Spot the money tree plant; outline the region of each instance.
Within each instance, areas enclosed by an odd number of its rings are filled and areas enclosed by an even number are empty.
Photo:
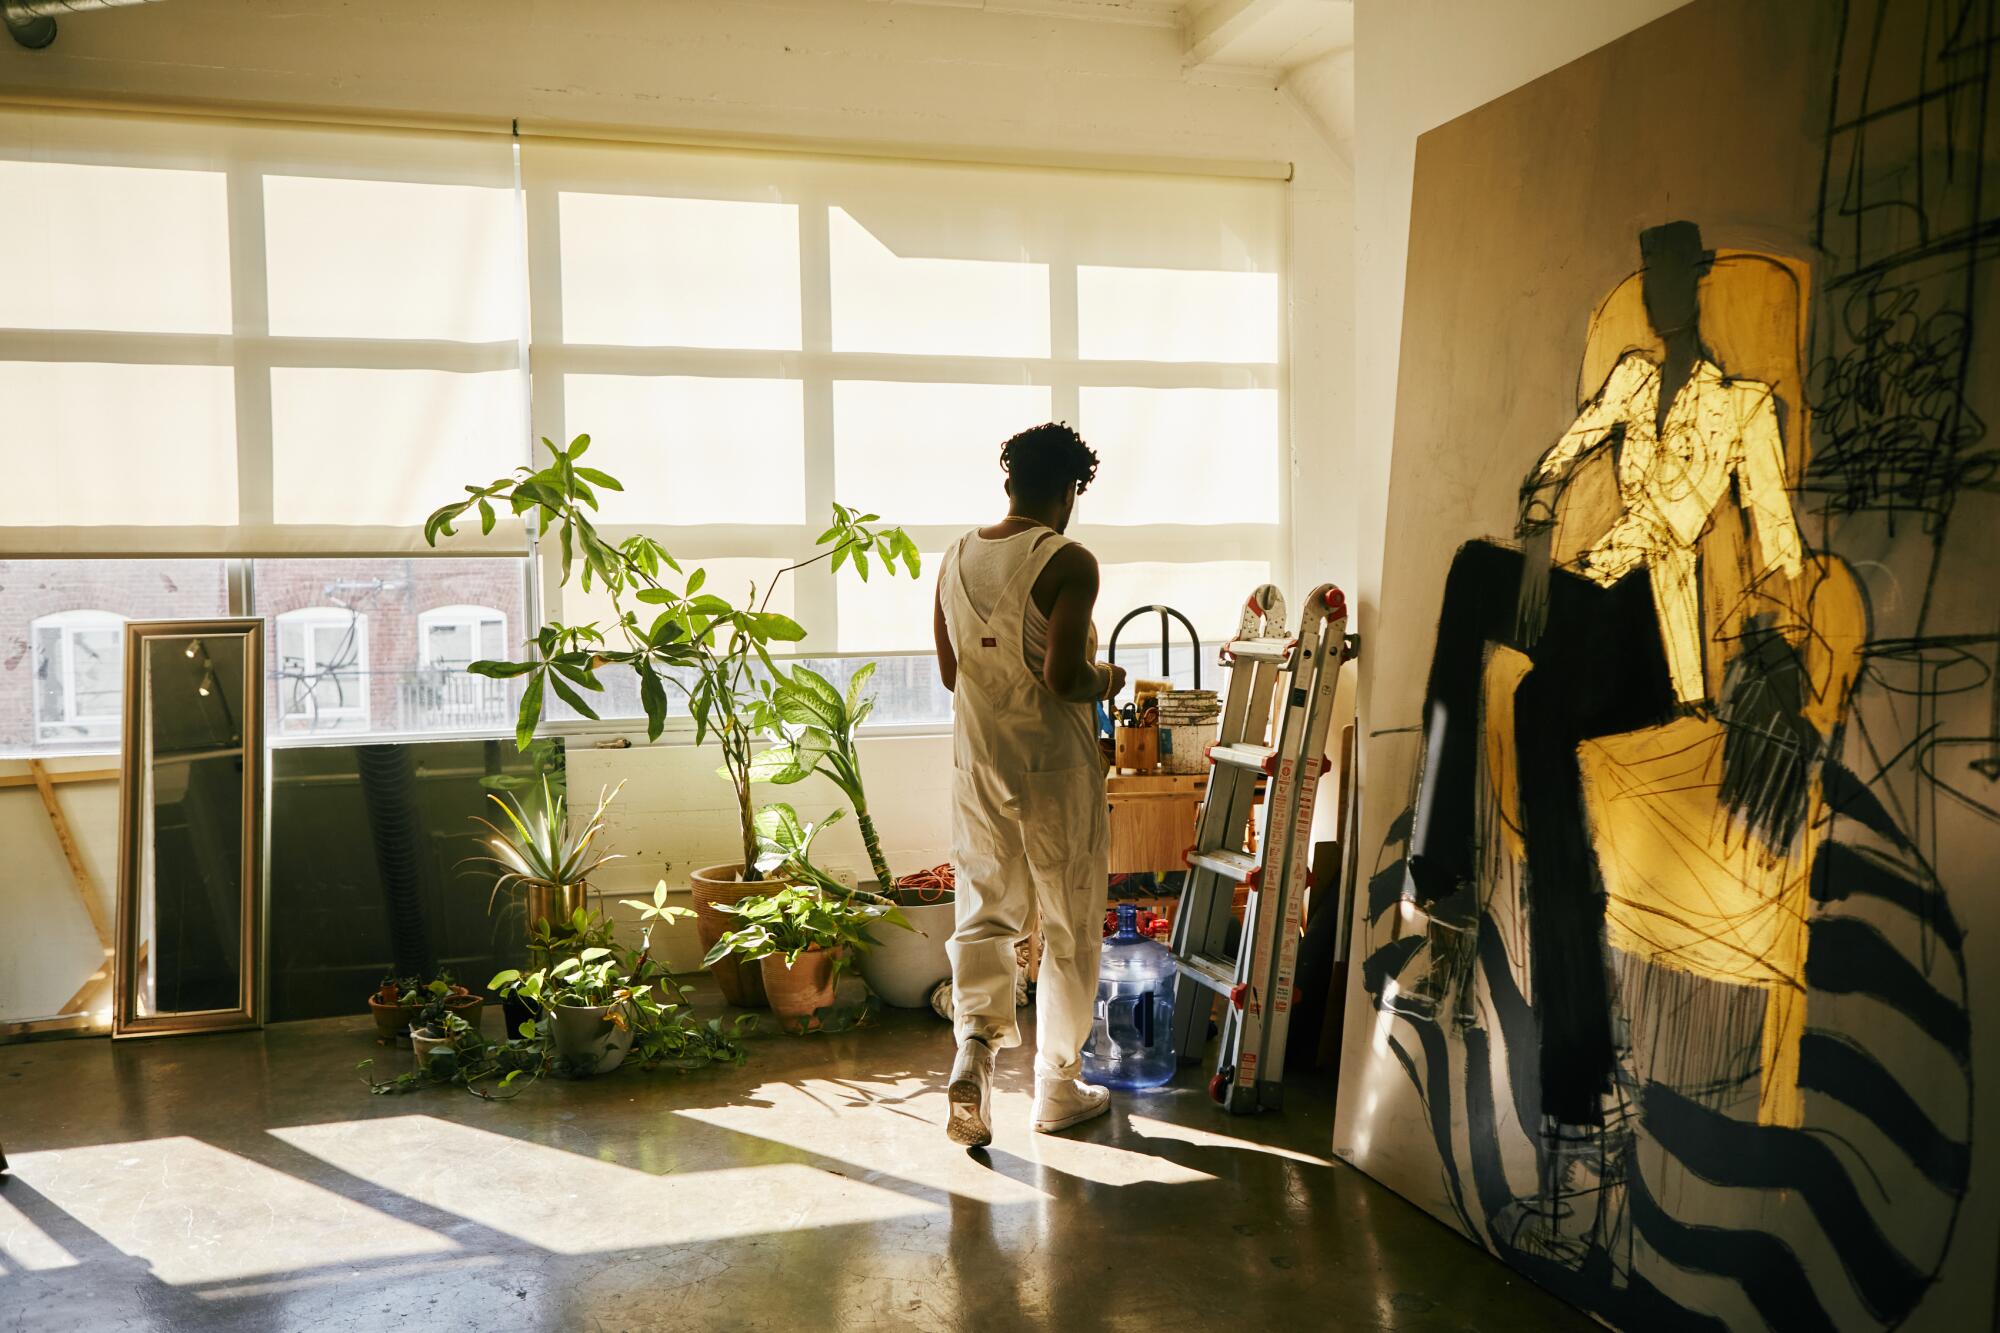
[[[900,527],[879,527],[879,515],[834,503],[831,524],[815,540],[815,552],[782,568],[760,594],[753,582],[741,604],[708,587],[705,569],[684,570],[668,550],[651,537],[636,534],[613,542],[594,523],[599,491],[623,491],[615,477],[581,462],[591,438],[580,434],[565,449],[543,438],[549,460],[540,467],[523,466],[486,485],[466,485],[464,496],[435,510],[425,522],[425,539],[433,547],[475,511],[482,533],[491,533],[503,510],[526,518],[560,553],[561,586],[575,578],[585,592],[601,586],[614,611],[609,622],[545,623],[526,644],[523,659],[474,661],[467,670],[489,678],[525,680],[515,733],[520,749],[530,746],[551,693],[585,718],[599,718],[587,696],[604,690],[600,671],[627,670],[636,677],[649,740],[660,738],[669,712],[669,687],[683,691],[699,745],[713,738],[723,752],[722,770],[734,789],[740,816],[743,880],[761,880],[752,792],[757,738],[775,728],[780,718],[767,684],[780,674],[770,646],[799,643],[806,631],[794,619],[768,609],[776,580],[823,561],[850,566],[866,582],[873,562],[892,576],[900,569],[915,578],[921,566],[916,544]]]

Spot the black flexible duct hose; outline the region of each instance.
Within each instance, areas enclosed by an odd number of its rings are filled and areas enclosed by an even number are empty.
[[[408,749],[397,745],[366,745],[356,747],[357,766],[386,905],[395,975],[429,977],[434,969],[422,898],[422,833]]]

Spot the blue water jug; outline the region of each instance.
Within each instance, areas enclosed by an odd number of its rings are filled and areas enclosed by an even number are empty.
[[[1082,1053],[1084,1082],[1115,1088],[1146,1088],[1166,1083],[1175,1072],[1176,1062],[1172,1039],[1175,966],[1168,948],[1138,933],[1134,906],[1124,903],[1117,907],[1117,932],[1104,940],[1093,1029]]]

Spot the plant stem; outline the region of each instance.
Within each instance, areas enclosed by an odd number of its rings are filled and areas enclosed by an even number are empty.
[[[858,829],[881,892],[887,894],[893,885],[890,872],[879,842],[876,829],[858,787],[850,795]]]

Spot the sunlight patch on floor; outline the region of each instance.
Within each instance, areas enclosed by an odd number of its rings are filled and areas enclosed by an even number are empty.
[[[675,1114],[845,1162],[978,1202],[1004,1204],[1046,1200],[1046,1191],[980,1162],[945,1137],[946,1096],[921,1079],[886,1081],[812,1079],[798,1084],[774,1083],[761,1086],[750,1096],[763,1104],[684,1109]],[[1089,1129],[1076,1130],[1079,1137],[1034,1134],[1028,1127],[1031,1098],[1024,1093],[995,1090],[992,1109],[996,1137],[990,1155],[1011,1154],[1081,1180],[1112,1186],[1146,1183],[1185,1184],[1211,1180],[1211,1176],[1145,1153],[1088,1141]]]
[[[413,1115],[269,1130],[274,1136],[350,1174],[544,1250],[570,1255],[639,1247],[674,1245],[784,1231],[877,1222],[934,1211],[936,1205],[802,1164],[767,1164],[664,1176],[428,1116]]]
[[[16,1154],[10,1159],[13,1173],[68,1216],[118,1250],[149,1263],[158,1279],[176,1285],[233,1280],[326,1266],[440,1253],[456,1249],[447,1238],[280,1171],[190,1137],[170,1138]]]

